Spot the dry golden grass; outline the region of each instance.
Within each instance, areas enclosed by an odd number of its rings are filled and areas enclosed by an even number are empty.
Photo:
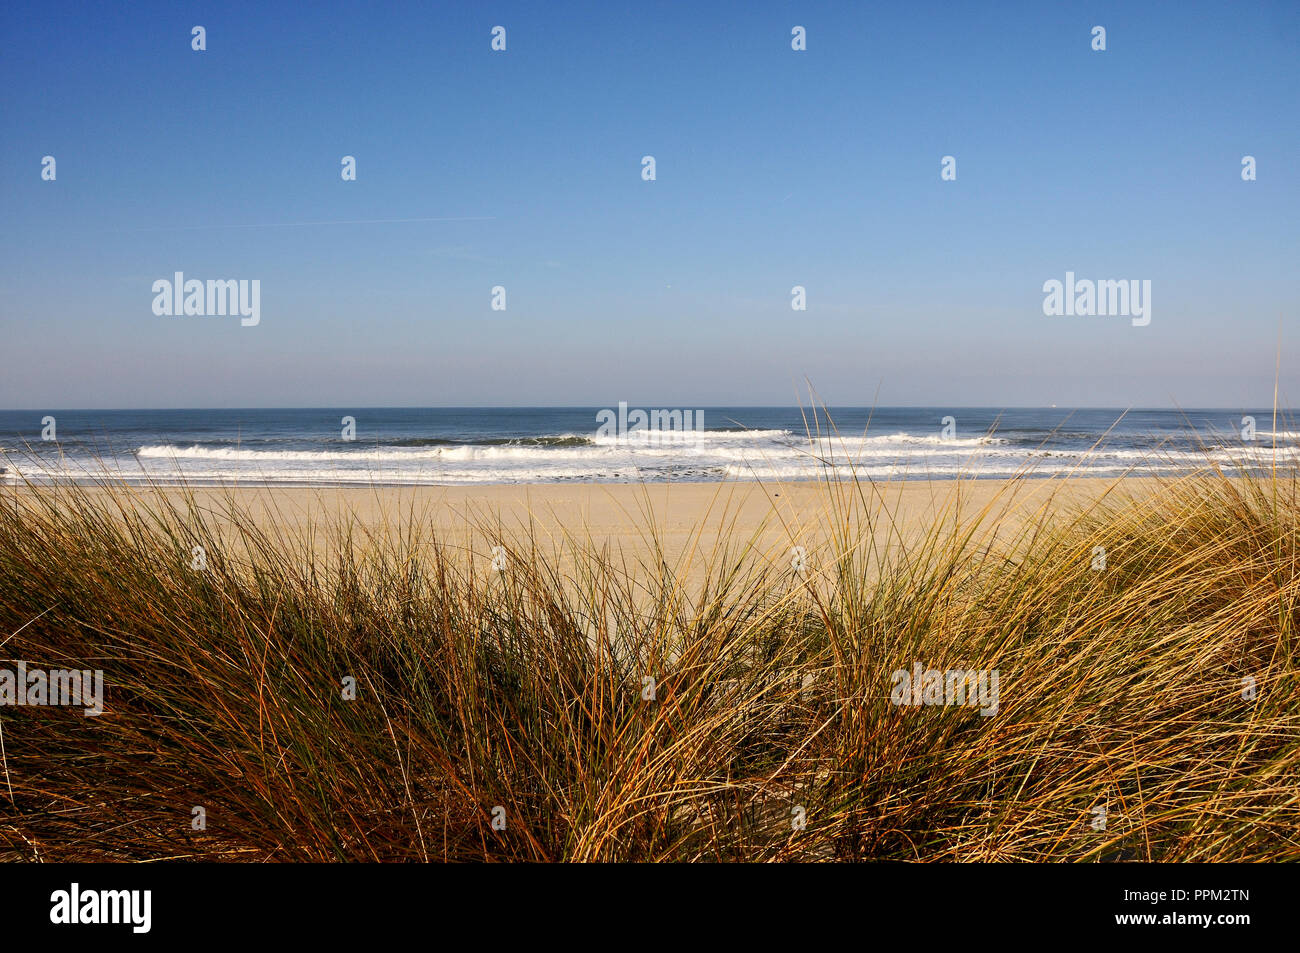
[[[0,708],[0,852],[32,860],[199,858],[219,860],[1096,860],[1121,856],[1164,861],[1278,860],[1300,857],[1300,689],[1297,673],[1297,473],[1251,482],[1208,471],[1130,498],[1123,485],[1083,512],[1047,505],[1011,538],[993,535],[991,510],[961,521],[941,509],[924,535],[888,547],[890,513],[878,486],[853,480],[824,485],[829,544],[809,554],[806,574],[765,558],[737,533],[705,553],[704,583],[689,586],[653,546],[639,562],[571,536],[562,563],[549,548],[512,536],[503,573],[452,551],[411,511],[397,533],[358,540],[350,523],[317,527],[306,550],[242,513],[234,496],[219,514],[157,492],[59,490],[16,495],[0,517],[0,658],[51,668],[104,669],[107,711],[97,719],[68,708]],[[890,702],[891,674],[913,666],[998,671],[998,713],[957,706],[900,706]],[[191,569],[193,546],[205,547],[206,570]],[[206,809],[206,830],[192,830],[193,807]],[[1106,547],[1106,569],[1092,569],[1095,546]],[[356,679],[356,699],[343,698],[344,678]],[[1106,828],[1090,825],[1104,805]]]

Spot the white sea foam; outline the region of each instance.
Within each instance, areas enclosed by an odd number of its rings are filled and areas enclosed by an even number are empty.
[[[1066,449],[1014,443],[1006,437],[983,435],[943,439],[937,433],[835,434],[810,438],[785,430],[691,432],[647,432],[574,444],[553,437],[541,442],[407,446],[336,442],[312,449],[203,444],[149,444],[115,458],[41,457],[7,461],[12,471],[36,480],[114,478],[197,483],[246,482],[341,484],[428,484],[729,479],[804,480],[829,475],[875,479],[955,476],[1004,477],[1025,471],[1112,475],[1149,469],[1194,470],[1207,464],[1263,466],[1275,459],[1298,459],[1300,448],[1260,442],[1207,450],[1133,448]]]

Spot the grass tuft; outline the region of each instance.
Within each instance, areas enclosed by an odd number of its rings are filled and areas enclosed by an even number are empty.
[[[346,518],[311,527],[307,546],[276,530],[231,492],[221,507],[201,506],[194,494],[78,485],[17,490],[0,510],[0,665],[104,670],[105,714],[65,708],[0,707],[0,853],[35,860],[728,860],[1055,860],[1258,861],[1300,858],[1300,721],[1297,473],[1250,481],[1210,471],[1129,491],[1123,482],[1086,509],[1050,503],[1010,533],[995,511],[963,512],[959,486],[918,535],[895,525],[883,486],[852,480],[824,485],[826,537],[801,575],[732,531],[707,554],[694,584],[664,558],[648,517],[648,557],[636,561],[593,541],[479,527],[506,551],[504,572],[433,532],[426,514],[407,512],[391,532],[367,532]],[[892,672],[923,668],[998,671],[999,710],[987,718],[971,706],[901,706],[891,702]],[[194,546],[204,547],[206,569],[192,569]],[[1106,569],[1092,569],[1095,547],[1105,547]],[[205,809],[206,829],[194,830],[193,808]]]

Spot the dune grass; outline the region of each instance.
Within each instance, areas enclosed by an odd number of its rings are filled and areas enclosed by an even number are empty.
[[[79,708],[0,707],[0,854],[25,860],[438,861],[1098,860],[1259,861],[1300,857],[1300,715],[1297,473],[1251,482],[1208,470],[1134,495],[1118,486],[1084,511],[1049,505],[1009,537],[995,533],[996,515],[941,507],[919,537],[894,536],[886,494],[865,480],[825,484],[827,543],[809,551],[803,572],[731,534],[705,554],[704,581],[693,586],[654,548],[640,561],[571,537],[564,562],[528,533],[501,536],[505,556],[466,555],[409,512],[397,531],[361,538],[347,521],[316,527],[306,548],[255,522],[233,493],[220,511],[148,490],[25,489],[5,498],[0,519],[0,664],[104,670],[105,714],[87,718]],[[922,668],[998,672],[997,714],[966,705],[899,705],[891,697],[894,671]]]

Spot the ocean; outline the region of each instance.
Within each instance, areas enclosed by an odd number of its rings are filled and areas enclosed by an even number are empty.
[[[1003,478],[1017,474],[1099,476],[1188,472],[1214,462],[1230,471],[1300,460],[1294,416],[1274,427],[1272,410],[1104,410],[957,408],[830,408],[834,429],[796,407],[695,407],[689,428],[665,430],[679,418],[646,416],[661,429],[637,429],[636,408],[542,408],[446,408],[0,411],[0,464],[9,482],[22,477],[37,483],[63,480],[174,484],[405,485],[756,480],[807,480],[830,476],[878,479]],[[1243,439],[1243,417],[1254,416],[1255,440]],[[354,439],[345,439],[345,416],[354,419]]]

